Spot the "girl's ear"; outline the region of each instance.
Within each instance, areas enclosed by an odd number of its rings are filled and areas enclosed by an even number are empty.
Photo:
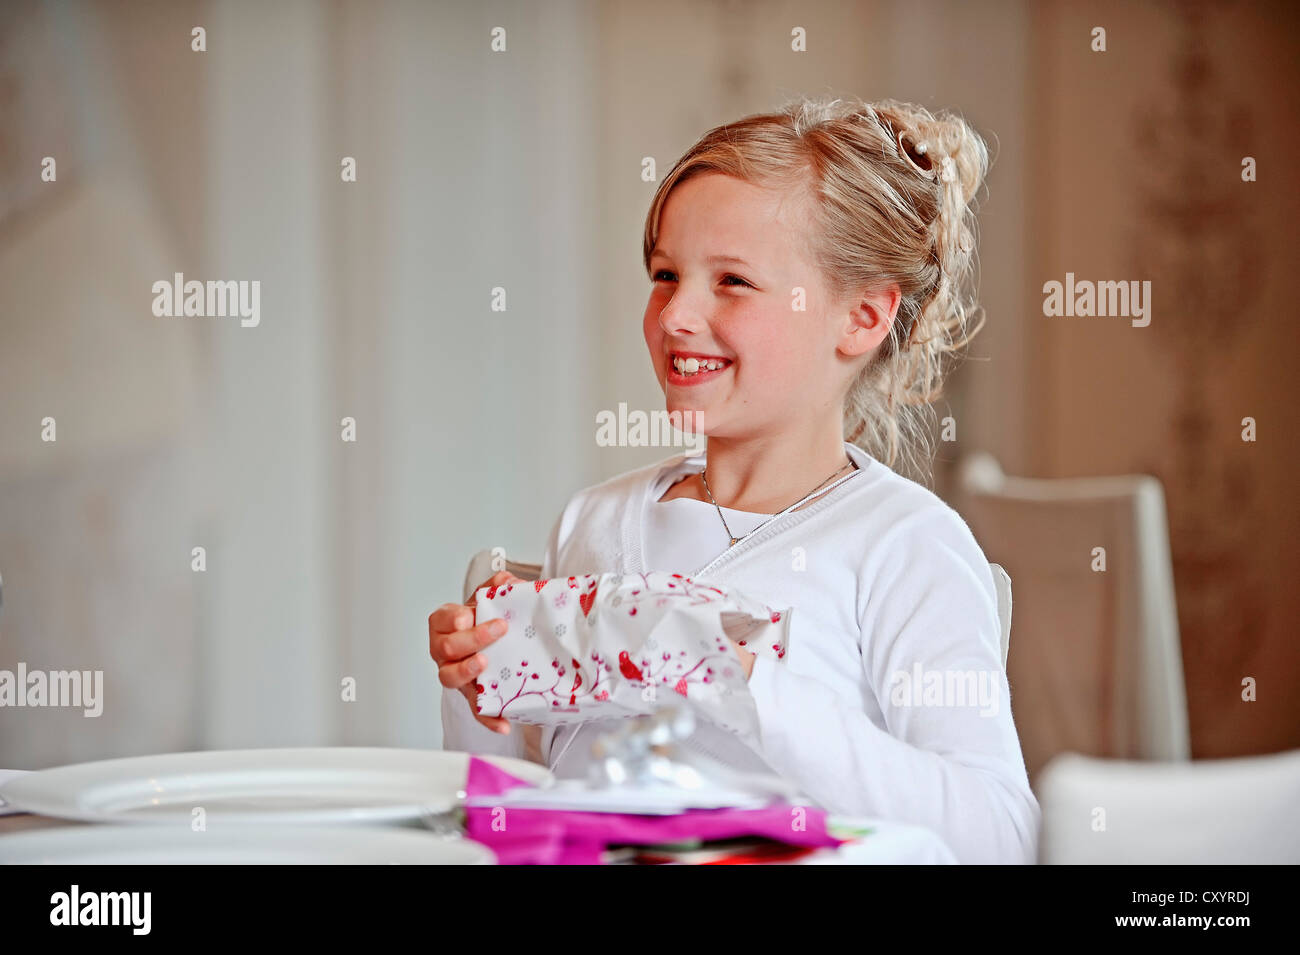
[[[846,299],[847,303],[843,331],[838,348],[844,355],[851,357],[858,357],[875,349],[886,339],[895,320],[901,299],[901,290],[895,282],[882,287],[861,289]]]

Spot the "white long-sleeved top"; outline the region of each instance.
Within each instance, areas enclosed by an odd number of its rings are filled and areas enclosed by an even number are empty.
[[[1041,813],[1028,784],[1001,657],[995,590],[990,566],[963,519],[935,495],[846,442],[845,449],[858,468],[846,481],[799,510],[783,515],[732,548],[712,505],[690,500],[658,501],[666,489],[683,476],[704,469],[705,453],[681,454],[581,490],[571,497],[552,530],[542,568],[543,577],[667,570],[741,591],[774,607],[793,607],[785,659],[756,658],[749,683],[759,717],[762,752],[757,754],[728,731],[705,724],[691,745],[740,769],[778,771],[829,812],[922,824],[940,834],[962,863],[1033,863]],[[585,773],[590,741],[609,725],[603,721],[543,729],[515,724],[507,737],[492,732],[476,721],[459,692],[443,694],[444,748],[533,758],[563,777]],[[725,509],[734,534],[743,534],[766,517]],[[655,566],[647,561],[692,559],[696,566]],[[974,698],[980,684],[992,695]]]

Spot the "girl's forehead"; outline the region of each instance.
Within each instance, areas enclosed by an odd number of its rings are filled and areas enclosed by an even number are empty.
[[[691,179],[674,188],[663,207],[655,250],[674,256],[694,256],[735,255],[756,265],[802,252],[806,245],[807,216],[799,198],[789,193],[756,185],[719,174],[710,174]]]
[[[792,204],[788,192],[738,179],[721,173],[704,173],[691,178],[673,188],[666,201],[663,212],[666,217],[670,212],[707,212],[717,214],[729,214],[749,220],[773,219]]]

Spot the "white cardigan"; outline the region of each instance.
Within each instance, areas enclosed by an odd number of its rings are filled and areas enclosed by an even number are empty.
[[[581,490],[570,499],[552,530],[542,569],[543,577],[667,569],[740,590],[774,607],[792,607],[788,650],[783,661],[757,657],[749,684],[759,716],[763,753],[756,754],[725,730],[705,725],[692,741],[696,747],[741,768],[774,770],[794,782],[809,798],[833,813],[904,821],[929,827],[942,836],[960,862],[1033,863],[1041,814],[1026,775],[1001,658],[995,588],[987,560],[961,517],[933,493],[846,443],[845,449],[862,470],[801,510],[782,516],[702,568],[646,568],[642,563],[646,511],[674,480],[704,468],[705,454],[681,454]],[[493,733],[474,720],[462,694],[443,695],[444,748],[532,758],[562,777],[584,774],[591,739],[604,728],[603,721],[546,729],[514,724],[508,737]],[[981,684],[992,696],[960,696]]]

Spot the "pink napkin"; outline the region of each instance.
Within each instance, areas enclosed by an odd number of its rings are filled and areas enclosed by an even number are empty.
[[[674,817],[509,807],[467,806],[467,835],[495,852],[500,864],[600,865],[606,845],[621,843],[650,844],[694,839],[722,839],[743,836],[765,836],[790,844],[815,847],[837,847],[845,841],[828,834],[824,809],[778,803],[759,809],[688,810]],[[532,785],[471,754],[466,787],[468,796],[501,794],[517,786]]]

